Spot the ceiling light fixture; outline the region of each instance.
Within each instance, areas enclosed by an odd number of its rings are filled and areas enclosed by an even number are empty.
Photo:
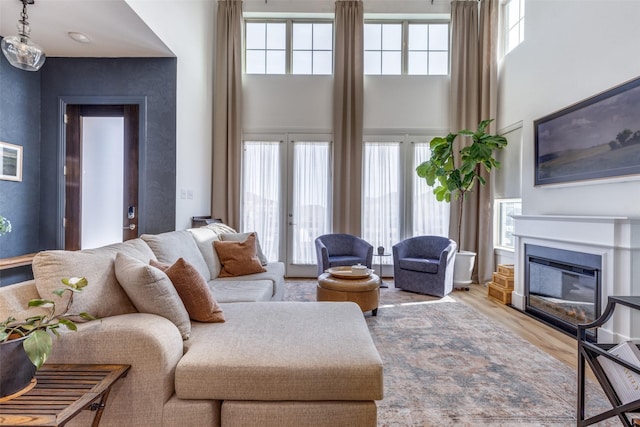
[[[38,45],[31,41],[29,37],[30,31],[27,12],[27,4],[34,4],[35,0],[19,0],[23,5],[21,18],[18,22],[18,35],[2,38],[1,47],[3,53],[12,66],[27,71],[36,71],[40,69],[45,62],[46,56],[42,48]]]
[[[75,41],[82,43],[90,43],[91,41],[88,36],[87,37],[84,33],[72,31],[68,32],[69,37]]]

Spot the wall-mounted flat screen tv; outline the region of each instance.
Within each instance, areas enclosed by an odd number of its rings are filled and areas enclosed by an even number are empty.
[[[640,77],[534,121],[535,165],[535,185],[553,184],[636,175],[640,174]]]

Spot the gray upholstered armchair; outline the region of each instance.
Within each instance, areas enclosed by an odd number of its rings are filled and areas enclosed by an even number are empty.
[[[359,237],[348,234],[335,233],[320,236],[315,239],[315,243],[317,256],[318,274],[319,276],[327,269],[331,267],[361,264],[371,268],[372,264],[373,246]]]
[[[439,236],[417,236],[403,241],[393,246],[394,272],[394,283],[396,288],[419,293],[442,297],[450,293],[453,288],[453,269],[457,247],[456,243],[448,238]]]

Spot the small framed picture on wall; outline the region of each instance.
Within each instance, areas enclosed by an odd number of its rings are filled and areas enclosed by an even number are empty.
[[[0,179],[12,181],[22,181],[22,165],[23,147],[21,146],[0,141]]]

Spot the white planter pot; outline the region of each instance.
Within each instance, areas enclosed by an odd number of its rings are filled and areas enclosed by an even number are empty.
[[[476,253],[468,251],[457,252],[454,264],[453,288],[464,288],[469,286],[472,282],[471,277],[475,263]]]

